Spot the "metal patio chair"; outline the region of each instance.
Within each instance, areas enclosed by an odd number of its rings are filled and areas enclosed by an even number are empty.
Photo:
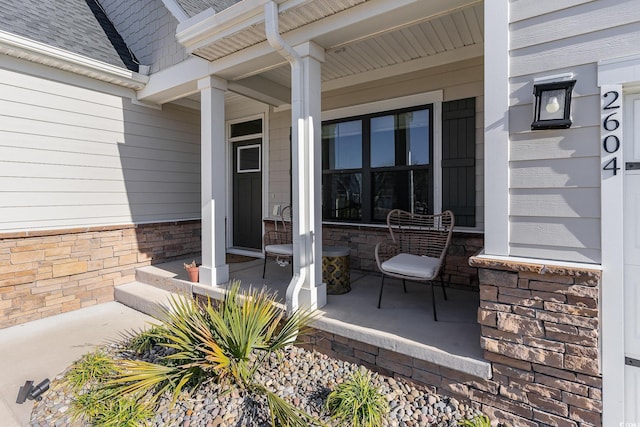
[[[438,215],[425,215],[394,209],[387,215],[387,223],[391,239],[384,242],[378,243],[375,248],[375,257],[378,268],[383,273],[378,303],[380,309],[384,282],[386,276],[402,279],[405,294],[406,292],[406,281],[431,282],[432,298],[434,320],[437,321],[434,285],[433,282],[439,275],[445,301],[447,297],[443,277],[446,254],[451,240],[454,224],[454,214],[448,210]]]
[[[291,207],[286,205],[281,211],[279,220],[275,222],[275,230],[266,231],[264,238],[264,243],[265,247],[264,252],[263,279],[264,279],[266,270],[267,258],[270,257],[275,258],[277,263],[282,266],[285,266],[289,263],[293,272],[293,251],[292,236]]]

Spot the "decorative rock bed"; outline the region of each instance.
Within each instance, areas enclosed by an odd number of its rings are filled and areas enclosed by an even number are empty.
[[[258,373],[258,382],[277,392],[283,398],[314,417],[334,426],[339,425],[331,420],[324,406],[327,396],[331,390],[358,369],[365,369],[354,364],[334,359],[317,352],[310,352],[298,347],[290,347],[279,360],[274,354]],[[225,393],[215,384],[211,383],[201,387],[191,396],[184,394],[172,408],[169,398],[162,398],[150,425],[157,426],[209,427],[232,426],[262,427],[271,425],[265,398],[245,395],[235,389]],[[471,418],[480,412],[452,398],[431,394],[403,381],[379,375],[374,375],[374,383],[387,398],[390,410],[385,422],[386,426],[457,426],[460,419]],[[71,422],[72,393],[63,380],[64,373],[57,376],[52,383],[50,390],[43,395],[43,400],[34,404],[30,426],[53,426],[57,427],[83,425],[80,421]],[[142,357],[146,360],[154,360],[158,355],[152,350]],[[116,355],[120,351],[115,344],[104,350]]]

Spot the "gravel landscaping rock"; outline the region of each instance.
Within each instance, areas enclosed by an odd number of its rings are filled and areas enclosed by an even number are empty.
[[[340,425],[331,419],[324,407],[327,396],[335,386],[348,378],[350,374],[365,367],[331,358],[321,353],[308,351],[297,347],[290,347],[279,358],[273,355],[259,371],[257,381],[314,417],[334,426]],[[221,389],[215,384],[207,384],[202,386],[190,396],[184,393],[172,408],[169,398],[162,398],[151,423],[152,426],[212,427],[256,427],[271,426],[265,398],[258,396],[249,396],[238,390]],[[452,398],[436,395],[400,380],[376,374],[373,381],[389,402],[390,411],[384,425],[393,427],[430,426],[452,427],[458,425],[458,420],[481,414],[477,410]],[[35,403],[31,418],[30,426],[68,426],[89,425],[71,421],[71,392],[62,379],[65,374],[60,374],[52,382],[50,390],[43,395],[43,400]],[[152,360],[159,354],[150,352],[142,357],[147,360]],[[119,353],[117,347],[113,345],[106,349],[113,354]]]

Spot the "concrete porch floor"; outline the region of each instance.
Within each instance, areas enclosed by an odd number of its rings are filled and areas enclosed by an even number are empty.
[[[447,288],[448,301],[444,300],[440,286],[435,287],[438,322],[434,322],[431,303],[431,290],[429,285],[407,282],[407,294],[403,293],[401,280],[386,279],[381,309],[376,309],[381,276],[351,272],[351,291],[341,295],[328,295],[328,304],[320,309],[320,316],[313,325],[317,329],[404,354],[482,378],[490,378],[490,364],[483,359],[480,344],[480,326],[476,320],[479,298],[478,292]],[[262,279],[263,258],[250,261],[230,264],[230,278],[240,280],[242,287],[265,286],[277,294],[280,301],[284,302],[287,287],[291,278],[291,266],[280,267],[272,259],[268,259],[265,279]],[[190,284],[182,264],[192,260],[182,260],[141,268],[143,273],[175,279],[174,283],[182,283],[188,289],[197,294],[217,296],[223,286],[211,287],[199,284]]]

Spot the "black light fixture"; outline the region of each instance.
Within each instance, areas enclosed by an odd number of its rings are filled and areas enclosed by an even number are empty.
[[[534,81],[534,120],[531,125],[531,130],[550,129],[562,129],[569,128],[572,123],[570,116],[572,90],[577,80],[567,79],[559,81],[550,81],[548,79]]]

